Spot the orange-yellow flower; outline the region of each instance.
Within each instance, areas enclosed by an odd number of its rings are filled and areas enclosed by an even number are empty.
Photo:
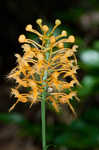
[[[18,102],[22,102],[24,103],[29,102],[31,103],[30,108],[34,102],[35,103],[42,101],[41,100],[41,96],[44,89],[45,86],[46,88],[46,102],[50,101],[52,105],[56,110],[57,111],[59,111],[59,104],[62,103],[67,103],[72,111],[75,113],[74,109],[70,103],[70,98],[71,100],[73,96],[74,97],[78,100],[77,96],[75,91],[72,91],[72,87],[76,84],[79,85],[79,83],[75,75],[78,68],[75,53],[77,48],[76,44],[70,48],[65,47],[64,44],[67,43],[74,43],[75,39],[73,35],[67,37],[67,32],[63,30],[60,35],[56,36],[54,34],[55,29],[61,24],[61,22],[58,18],[55,22],[55,25],[52,30],[53,31],[49,32],[49,28],[47,25],[43,25],[42,23],[42,19],[38,19],[36,22],[39,26],[42,32],[42,34],[32,28],[32,25],[30,24],[25,27],[26,31],[31,32],[34,34],[36,34],[41,41],[42,42],[38,43],[31,39],[25,38],[27,37],[23,34],[19,36],[18,41],[21,43],[23,43],[22,47],[24,52],[23,57],[18,54],[14,55],[17,57],[17,66],[9,73],[8,78],[12,78],[16,80],[17,84],[16,87],[11,90],[12,95],[13,95],[17,98],[17,102],[10,108],[10,112],[13,109]],[[69,93],[64,92],[64,90],[69,90]]]

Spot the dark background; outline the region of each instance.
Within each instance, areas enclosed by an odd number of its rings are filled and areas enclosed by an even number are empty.
[[[58,18],[63,22],[59,30],[64,29],[68,30],[68,34],[73,34],[76,38],[76,43],[79,47],[77,55],[78,61],[80,68],[78,71],[77,77],[79,80],[82,86],[77,89],[80,100],[79,104],[75,101],[73,105],[79,117],[75,119],[68,107],[64,106],[63,109],[63,113],[57,114],[52,110],[47,107],[46,115],[47,129],[47,138],[48,144],[52,144],[49,149],[70,150],[78,150],[82,149],[87,150],[99,150],[99,0],[73,0],[69,1],[65,0],[61,1],[55,0],[51,1],[43,0],[42,1],[36,0],[0,0],[0,133],[0,150],[18,150],[22,149],[27,150],[32,150],[41,149],[41,131],[40,108],[39,104],[33,106],[29,111],[28,104],[18,104],[13,112],[9,113],[8,114],[8,110],[13,103],[14,99],[10,97],[9,87],[14,83],[8,81],[6,77],[12,68],[16,66],[16,59],[13,54],[17,53],[22,54],[22,50],[17,40],[19,35],[23,33],[26,34],[25,30],[25,26],[31,23],[35,29],[38,29],[35,22],[37,18],[42,18],[44,22],[48,24],[50,27],[54,25],[54,21]]]

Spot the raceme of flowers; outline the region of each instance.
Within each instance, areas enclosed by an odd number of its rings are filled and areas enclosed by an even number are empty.
[[[70,101],[74,97],[78,100],[79,100],[76,94],[76,91],[75,91],[71,89],[75,86],[73,85],[79,85],[79,83],[75,75],[77,73],[76,70],[78,69],[76,56],[75,55],[76,50],[78,46],[73,44],[75,41],[75,36],[71,35],[67,37],[67,32],[63,30],[58,36],[55,36],[54,33],[55,29],[62,23],[59,19],[55,20],[55,24],[52,30],[50,31],[49,27],[47,25],[43,25],[42,23],[42,19],[39,19],[35,22],[39,25],[41,32],[41,33],[32,28],[32,25],[30,24],[25,27],[26,31],[30,32],[37,35],[38,37],[38,42],[35,41],[31,39],[26,38],[24,34],[20,35],[18,41],[23,44],[22,45],[23,52],[24,52],[23,56],[16,54],[15,55],[17,59],[17,66],[9,73],[8,78],[13,78],[16,82],[16,86],[13,88],[11,88],[11,94],[15,96],[17,99],[16,103],[11,107],[9,111],[11,111],[15,106],[18,102],[20,102],[24,103],[28,102],[30,103],[30,107],[35,103],[41,102],[42,98],[42,93],[45,89],[46,102],[52,104],[52,105],[58,113],[59,109],[60,110],[59,104],[68,104],[71,110],[75,113],[74,109],[71,104]],[[67,44],[70,43],[73,45],[70,49],[65,46]]]

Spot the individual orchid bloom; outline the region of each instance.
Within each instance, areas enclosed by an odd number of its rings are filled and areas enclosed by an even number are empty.
[[[59,104],[68,104],[69,107],[74,114],[76,112],[75,111],[70,102],[74,96],[78,101],[79,99],[76,93],[77,92],[72,89],[75,85],[79,85],[79,83],[76,77],[76,70],[78,69],[76,55],[75,57],[75,53],[77,50],[78,46],[73,44],[75,41],[75,36],[71,35],[67,37],[67,32],[63,30],[60,35],[54,36],[54,32],[56,29],[61,23],[61,21],[57,19],[53,28],[50,33],[49,27],[47,25],[43,25],[42,20],[43,19],[39,19],[35,22],[39,25],[41,32],[41,33],[33,29],[32,25],[30,24],[25,27],[26,31],[31,32],[37,35],[39,40],[40,40],[40,43],[28,38],[27,39],[25,35],[20,35],[18,41],[23,44],[22,45],[23,51],[24,53],[22,57],[18,54],[15,55],[17,59],[17,66],[9,73],[8,78],[12,78],[16,81],[17,85],[13,88],[11,90],[12,95],[14,95],[17,99],[16,103],[11,107],[9,111],[11,111],[15,106],[18,102],[20,102],[24,103],[28,102],[31,104],[30,107],[35,103],[41,102],[43,100],[41,99],[43,91],[45,91],[46,95],[46,102],[50,103],[54,107],[57,112],[60,110]],[[73,45],[71,48],[67,48],[64,43],[70,43]],[[68,89],[69,93],[64,92]],[[19,89],[24,89],[22,93],[22,90]],[[24,91],[25,88],[25,93]]]

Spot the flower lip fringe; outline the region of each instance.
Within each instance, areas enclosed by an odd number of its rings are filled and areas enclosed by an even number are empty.
[[[24,34],[20,35],[18,41],[23,44],[22,47],[24,52],[23,56],[18,55],[20,54],[15,54],[15,55],[17,59],[17,66],[9,73],[8,78],[12,78],[16,81],[17,85],[16,87],[11,89],[11,94],[15,96],[17,99],[16,103],[8,110],[11,111],[15,106],[18,102],[27,103],[25,102],[30,102],[30,107],[35,103],[41,102],[41,96],[44,89],[46,86],[46,102],[51,103],[57,112],[59,111],[59,104],[63,104],[66,103],[70,107],[71,111],[75,114],[74,108],[72,106],[70,102],[70,98],[71,100],[73,96],[74,97],[79,101],[79,99],[76,94],[76,93],[77,92],[72,90],[75,84],[79,86],[79,83],[75,75],[78,68],[77,64],[77,60],[75,54],[76,50],[78,46],[76,45],[72,46],[72,48],[68,48],[64,47],[65,43],[74,43],[76,38],[72,35],[68,37],[67,36],[67,32],[63,30],[60,35],[56,36],[54,36],[54,32],[57,27],[61,24],[61,21],[57,19],[53,28],[51,32],[49,32],[49,28],[47,25],[43,25],[42,23],[42,19],[39,19],[35,22],[39,25],[41,32],[42,33],[40,33],[31,27],[33,26],[30,24],[25,27],[26,31],[31,32],[34,34],[36,34],[41,41],[41,44],[38,43],[31,39],[26,38]],[[68,93],[64,92],[68,90],[69,91]],[[25,92],[21,92],[24,91],[25,89]],[[69,77],[69,82],[68,80]]]

